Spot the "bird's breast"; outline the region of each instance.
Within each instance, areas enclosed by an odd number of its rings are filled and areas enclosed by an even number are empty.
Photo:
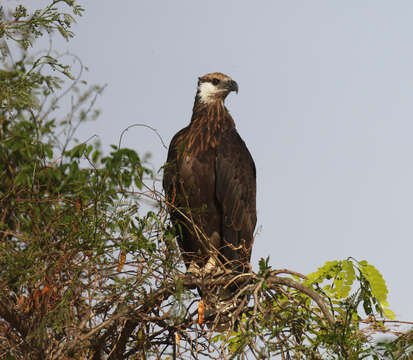
[[[185,154],[180,165],[180,177],[183,179],[187,179],[189,180],[193,175],[193,156],[189,154]]]

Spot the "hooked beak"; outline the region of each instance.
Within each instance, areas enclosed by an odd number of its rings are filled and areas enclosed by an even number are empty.
[[[231,80],[227,81],[225,88],[226,87],[227,90],[228,89],[229,92],[234,91],[237,93],[238,93],[239,87],[238,89],[238,85],[234,80]]]

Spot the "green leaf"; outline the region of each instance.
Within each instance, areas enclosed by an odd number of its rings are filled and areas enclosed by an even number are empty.
[[[388,308],[383,308],[383,314],[388,318],[394,320],[396,317],[395,313],[391,310]]]
[[[74,80],[75,80],[75,78],[69,71],[65,70],[63,70],[62,73],[63,74],[69,78],[69,79]]]
[[[73,160],[73,158],[78,158],[82,157],[83,154],[86,148],[87,144],[85,143],[81,143],[73,148],[73,149],[69,151],[70,156]]]
[[[101,153],[97,148],[92,154],[92,160],[95,164],[98,161],[101,155]]]
[[[347,285],[351,286],[356,278],[355,273],[354,265],[352,261],[348,260],[344,260],[342,263],[342,266],[343,270],[346,274],[346,285]]]
[[[360,266],[359,269],[362,274],[367,280],[370,286],[372,295],[376,298],[379,304],[380,308],[385,316],[391,319],[395,319],[395,315],[389,308],[388,301],[387,303],[388,290],[384,279],[380,272],[373,266],[364,260],[359,262]]]
[[[361,271],[368,281],[369,281],[373,295],[381,302],[386,300],[388,292],[384,279],[380,273],[373,265],[368,264],[365,261],[360,268]]]

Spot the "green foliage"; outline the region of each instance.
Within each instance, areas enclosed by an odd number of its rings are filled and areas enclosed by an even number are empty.
[[[385,359],[398,360],[411,360],[413,357],[413,331],[411,330],[407,332],[400,335],[394,340],[390,340],[390,339],[379,341],[376,348],[378,352],[372,356],[374,360],[380,359],[381,354]]]
[[[261,258],[259,261],[259,265],[260,275],[264,275],[267,271],[271,269],[269,262],[270,258],[268,257],[265,259]]]
[[[41,37],[45,32],[50,33],[57,31],[67,40],[74,36],[73,32],[70,29],[75,20],[74,16],[80,16],[84,10],[80,5],[75,4],[75,0],[55,0],[43,9],[37,10],[29,14],[27,8],[22,5],[18,5],[6,21],[3,10],[1,13],[2,17],[0,24],[1,31],[0,38],[3,37],[16,41],[22,48],[27,49],[32,46],[35,39]],[[62,11],[60,6],[64,4],[71,8],[72,14]]]
[[[321,289],[330,298],[336,300],[340,300],[339,305],[344,303],[349,304],[353,307],[354,311],[353,315],[357,317],[358,311],[358,306],[361,302],[366,315],[373,315],[375,311],[391,319],[394,319],[394,314],[389,308],[387,297],[388,291],[384,280],[381,274],[375,267],[364,260],[359,262],[351,258],[341,261],[329,261],[315,272],[308,275],[307,285],[314,284],[318,287],[324,284]],[[356,280],[360,287],[351,296],[350,293],[356,284]]]
[[[333,280],[332,284],[325,285],[322,290],[331,297],[337,299],[341,299],[346,298],[349,294],[354,281],[356,279],[353,264],[350,260],[346,260],[342,261],[328,261],[323,267],[319,268],[317,272],[308,275],[308,279],[307,284],[316,283],[320,283],[326,280]]]
[[[350,258],[343,260],[328,261],[316,271],[299,281],[299,274],[291,272],[288,284],[291,284],[289,288],[280,288],[274,292],[273,284],[277,282],[278,274],[285,272],[289,274],[288,270],[271,270],[267,260],[260,259],[260,271],[258,281],[253,294],[263,294],[258,305],[255,297],[254,305],[242,315],[237,328],[226,336],[216,336],[213,341],[226,341],[230,352],[240,359],[253,342],[255,345],[254,353],[257,358],[267,358],[278,355],[285,358],[304,359],[362,359],[372,356],[376,359],[386,359],[392,346],[396,346],[396,342],[388,342],[385,350],[382,342],[378,347],[370,343],[367,333],[381,330],[388,331],[380,320],[376,320],[376,316],[385,315],[393,319],[393,313],[387,308],[387,288],[382,276],[377,269],[366,261],[357,261]],[[332,323],[327,322],[315,301],[319,297],[327,304],[334,319]],[[312,288],[318,295],[301,291],[301,285]]]
[[[135,150],[113,146],[110,154],[104,157],[98,143],[80,142],[73,136],[82,122],[95,118],[94,103],[103,88],[96,86],[85,88],[86,84],[69,74],[69,67],[47,54],[34,58],[24,51],[22,58],[12,64],[6,56],[0,74],[0,224],[0,304],[0,325],[9,324],[11,335],[0,337],[0,357],[46,359],[54,343],[51,339],[66,339],[68,351],[73,335],[86,320],[99,323],[108,315],[124,311],[126,305],[139,306],[142,296],[154,287],[151,266],[160,267],[162,246],[157,247],[155,231],[163,224],[154,212],[138,218],[143,180],[143,176],[152,176]],[[18,6],[7,20],[3,12],[0,22],[1,38],[15,42],[27,51],[35,39],[44,33],[56,30],[67,39],[74,35],[69,30],[75,18],[61,10],[60,5],[70,7],[74,15],[80,15],[83,9],[72,1],[52,1],[47,8],[30,13],[22,6]],[[69,93],[72,100],[69,112],[65,114],[62,102]],[[31,350],[21,354],[19,335]],[[127,265],[133,257],[134,265]],[[61,90],[64,83],[67,89]],[[119,271],[110,271],[114,267]]]

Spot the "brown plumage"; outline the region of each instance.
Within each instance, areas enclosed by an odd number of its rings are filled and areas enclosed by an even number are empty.
[[[178,240],[186,266],[191,272],[195,268],[206,271],[215,271],[218,264],[234,271],[241,272],[248,271],[256,219],[256,171],[254,162],[244,142],[238,134],[233,120],[224,104],[225,97],[232,91],[238,91],[238,86],[231,78],[221,73],[212,73],[199,78],[198,87],[190,124],[175,135],[170,144],[167,162],[164,169],[163,186],[168,200],[171,204],[170,213],[171,220],[176,229]]]

